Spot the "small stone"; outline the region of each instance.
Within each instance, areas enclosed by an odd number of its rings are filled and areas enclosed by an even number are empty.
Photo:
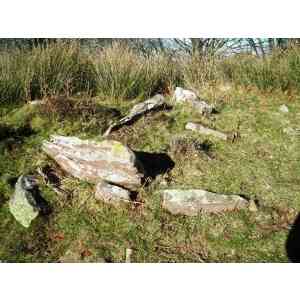
[[[126,251],[126,255],[125,262],[127,263],[131,263],[131,256],[133,251],[131,250],[133,249],[127,248]]]
[[[284,133],[289,135],[291,136],[295,136],[300,135],[300,130],[298,129],[294,129],[290,127],[286,127],[288,128],[284,128],[283,131]]]
[[[211,129],[205,127],[199,124],[193,123],[192,122],[188,122],[185,127],[185,129],[199,132],[201,134],[206,135],[210,135],[220,139],[227,140],[227,135],[218,131]]]
[[[254,200],[250,200],[249,202],[249,206],[248,207],[249,211],[253,212],[257,212],[258,210],[257,206]]]
[[[244,208],[248,206],[248,201],[245,199],[237,195],[225,195],[213,193],[203,190],[198,189],[186,190],[177,190],[165,190],[161,192],[162,198],[162,206],[166,209],[173,214],[181,214],[189,216],[196,216],[202,212],[214,212],[231,211],[231,210]]]
[[[42,100],[32,100],[34,101],[29,101],[28,104],[31,105],[37,105],[44,104],[44,101]]]
[[[208,104],[204,101],[199,99],[197,95],[193,91],[187,90],[182,89],[184,88],[176,87],[175,91],[173,99],[174,99],[176,103],[187,103],[193,107],[198,113],[203,114],[208,114],[212,113],[214,108],[213,106]]]
[[[129,191],[117,186],[105,182],[101,182],[96,185],[95,198],[103,201],[110,204],[117,204],[125,200],[126,201],[130,201],[130,195]]]
[[[289,108],[285,105],[284,104],[280,106],[279,109],[280,111],[284,113],[288,113],[289,112]]]
[[[175,91],[174,96],[175,101],[179,103],[182,102],[194,101],[198,99],[198,96],[193,91],[187,90],[184,89],[180,87],[176,87]]]
[[[34,197],[32,191],[36,186],[36,182],[32,176],[27,176],[21,175],[18,180],[15,187],[15,191],[12,197],[9,202],[9,207],[10,211],[17,221],[24,227],[28,228],[33,220],[38,216],[40,210]]]

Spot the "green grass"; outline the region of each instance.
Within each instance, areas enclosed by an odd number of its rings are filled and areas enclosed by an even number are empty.
[[[56,164],[40,151],[42,141],[54,133],[98,139],[113,116],[103,106],[117,108],[124,115],[133,104],[122,99],[94,98],[87,101],[81,98],[73,99],[80,111],[85,107],[93,107],[85,113],[72,112],[62,115],[61,107],[53,102],[44,109],[31,105],[7,106],[1,110],[0,139],[0,260],[12,262],[57,262],[68,250],[78,261],[100,261],[125,262],[125,248],[133,248],[132,262],[287,262],[285,243],[291,226],[300,208],[299,167],[299,137],[289,136],[282,131],[285,127],[299,128],[299,95],[295,93],[288,95],[281,92],[263,93],[256,89],[233,88],[225,92],[217,88],[208,88],[199,93],[217,104],[220,113],[208,118],[198,115],[190,109],[176,105],[173,110],[151,113],[130,126],[125,126],[112,133],[111,138],[127,144],[133,149],[150,152],[167,153],[175,163],[175,167],[167,174],[158,176],[150,185],[139,191],[143,206],[125,205],[119,208],[114,208],[96,200],[93,195],[94,186],[65,175],[61,185],[73,195],[68,198],[58,195],[40,179],[41,192],[52,208],[52,213],[47,217],[39,216],[28,230],[21,227],[9,212],[7,201],[14,191],[9,180],[24,173],[36,173],[36,168],[48,164],[57,169]],[[258,212],[243,211],[220,214],[202,214],[197,217],[173,216],[162,209],[158,191],[165,187],[164,180],[170,188],[200,188],[219,193],[241,194],[259,202]],[[184,124],[191,119],[230,134],[239,131],[241,138],[232,143],[201,136],[184,130]],[[209,158],[205,153],[196,151],[194,142],[210,144]],[[288,114],[280,113],[278,109],[283,102],[291,109]],[[178,147],[171,142],[177,137],[183,139],[185,144]],[[7,137],[3,132],[11,127],[11,133]],[[32,132],[24,131],[25,126],[32,128]]]

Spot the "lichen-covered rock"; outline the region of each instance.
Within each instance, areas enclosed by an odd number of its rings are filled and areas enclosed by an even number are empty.
[[[165,190],[161,192],[162,200],[162,206],[166,209],[173,214],[181,214],[189,216],[194,216],[198,215],[201,211],[208,212],[218,212],[231,210],[243,208],[248,206],[248,201],[241,197],[237,195],[225,195],[212,193],[207,191],[198,189],[186,190]]]
[[[52,136],[50,142],[45,141],[42,146],[42,149],[61,166],[61,168],[75,177],[93,183],[97,183],[103,180],[133,190],[135,190],[141,186],[141,182],[143,175],[143,169],[140,163],[137,159],[133,151],[119,142],[111,140],[106,140],[102,142],[97,142],[89,140],[82,140],[76,137]]]
[[[175,91],[173,99],[174,99],[176,103],[187,103],[192,106],[195,110],[201,114],[211,114],[214,108],[213,106],[208,104],[204,101],[200,100],[196,94],[192,91],[183,89],[184,88],[176,87]]]
[[[126,201],[130,201],[130,192],[127,190],[117,186],[110,184],[106,182],[101,182],[96,185],[95,196],[95,198],[103,201],[110,204],[117,204],[125,200]]]
[[[213,136],[220,139],[227,140],[227,135],[221,132],[208,128],[205,127],[199,124],[191,122],[188,122],[185,127],[185,129],[189,130],[196,131],[199,133],[204,135],[208,135]]]
[[[28,228],[33,220],[38,216],[40,210],[38,205],[33,195],[32,191],[36,186],[36,182],[32,176],[27,176],[21,175],[18,180],[15,187],[15,191],[12,197],[9,202],[9,207],[10,211],[17,221],[24,227]]]

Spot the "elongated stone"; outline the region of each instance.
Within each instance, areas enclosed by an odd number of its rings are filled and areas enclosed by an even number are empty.
[[[97,142],[90,140],[82,140],[76,137],[52,136],[50,142],[45,141],[42,146],[42,149],[61,166],[61,168],[75,177],[93,183],[97,183],[103,180],[133,190],[135,190],[140,187],[143,175],[143,168],[141,164],[137,159],[133,151],[119,142],[111,140],[106,140],[102,142]]]
[[[243,208],[248,206],[248,201],[245,199],[237,195],[225,195],[213,193],[203,190],[198,189],[184,190],[164,190],[161,192],[162,200],[162,206],[166,209],[173,214],[181,214],[189,216],[195,216],[202,212],[215,212],[228,211]]]
[[[109,135],[111,131],[115,129],[115,128],[123,125],[133,120],[137,117],[146,113],[150,111],[158,108],[165,104],[165,100],[163,95],[158,94],[153,97],[143,102],[136,104],[130,111],[126,116],[114,123],[107,129],[103,136],[105,137]]]
[[[192,122],[188,122],[185,127],[185,129],[199,132],[200,134],[213,136],[220,139],[227,140],[227,135],[221,132],[208,128],[205,127],[199,124],[194,123]]]

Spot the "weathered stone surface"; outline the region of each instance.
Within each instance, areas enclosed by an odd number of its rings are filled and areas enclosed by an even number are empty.
[[[130,201],[130,193],[129,191],[117,186],[105,182],[101,182],[96,185],[95,196],[95,198],[103,201],[110,204],[117,204],[125,200],[126,201]]]
[[[21,175],[18,180],[15,187],[15,191],[12,197],[9,202],[9,207],[10,211],[18,222],[24,227],[28,228],[33,220],[38,216],[40,210],[33,195],[32,191],[36,186],[36,182],[32,176],[27,176]]]
[[[46,102],[42,100],[32,100],[34,101],[29,101],[28,104],[31,105],[38,105],[43,104]]]
[[[194,216],[198,215],[201,211],[208,212],[218,212],[237,209],[242,208],[248,206],[248,201],[241,197],[237,195],[224,195],[212,193],[204,190],[195,189],[191,190],[165,190],[161,192],[163,203],[162,201],[162,206],[173,214],[181,214],[189,216]]]
[[[195,110],[201,114],[211,114],[214,108],[213,106],[208,104],[204,101],[200,100],[195,93],[189,90],[186,90],[182,88],[178,87],[175,89],[174,98],[175,102],[180,103],[187,103],[192,106]]]
[[[221,132],[211,129],[205,127],[199,124],[194,123],[190,122],[188,122],[185,127],[185,129],[199,132],[200,134],[213,136],[217,138],[224,139],[222,140],[227,140],[227,135]]]
[[[283,106],[282,104],[279,108],[280,112],[287,113],[289,112],[289,110],[287,106],[283,104]]]
[[[165,100],[163,95],[158,94],[153,97],[141,103],[136,104],[130,111],[129,114],[124,117],[118,121],[112,124],[106,131],[103,136],[105,137],[109,135],[111,131],[115,128],[125,124],[133,120],[137,117],[150,111],[158,108],[165,104]]]
[[[179,103],[181,102],[182,103],[191,101],[195,101],[199,98],[198,97],[193,91],[187,90],[184,89],[180,87],[176,87],[174,94],[175,101]]]
[[[292,136],[299,136],[300,134],[300,129],[294,129],[290,127],[286,128],[284,128],[283,131],[284,133],[289,135]]]
[[[76,137],[52,136],[50,142],[45,141],[42,146],[42,149],[51,157],[67,172],[77,178],[93,183],[97,183],[103,180],[125,187],[132,190],[135,190],[141,186],[143,168],[137,159],[133,151],[119,142],[110,140],[106,140],[102,142],[97,142],[89,140],[82,140]]]

